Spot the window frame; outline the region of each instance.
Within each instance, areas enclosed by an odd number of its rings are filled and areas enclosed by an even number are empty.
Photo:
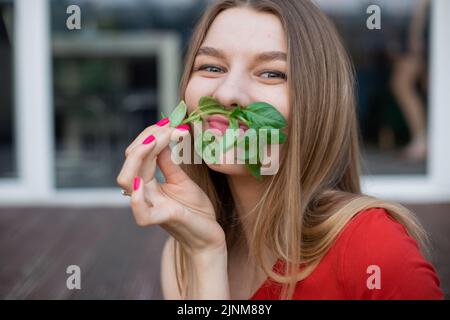
[[[75,54],[94,57],[107,53],[111,56],[123,57],[156,55],[158,63],[158,105],[163,107],[157,111],[169,114],[177,100],[180,62],[181,58],[181,39],[175,32],[164,32],[102,33],[100,38],[96,37],[94,42],[90,38],[76,37],[52,37],[50,30],[50,4],[48,0],[16,0],[14,14],[15,42],[14,54],[15,108],[17,116],[14,123],[18,164],[18,178],[10,179],[0,179],[0,205],[53,204],[84,205],[127,204],[126,198],[121,195],[118,188],[68,188],[60,189],[56,188],[55,171],[54,116],[52,76],[52,59],[54,52],[59,56]],[[29,36],[31,29],[34,37]]]

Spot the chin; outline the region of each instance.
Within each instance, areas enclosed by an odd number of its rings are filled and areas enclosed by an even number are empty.
[[[234,152],[233,148],[220,156],[219,157],[219,163],[214,163],[216,164],[210,163],[205,163],[211,170],[222,173],[228,175],[251,176],[251,174],[246,168],[245,164],[239,163]],[[228,164],[227,161],[228,158]]]
[[[211,170],[222,173],[228,175],[250,176],[252,175],[249,172],[243,164],[207,164],[207,165]]]

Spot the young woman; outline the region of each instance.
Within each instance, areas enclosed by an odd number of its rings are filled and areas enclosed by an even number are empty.
[[[333,26],[315,5],[307,0],[224,0],[212,4],[203,15],[194,32],[186,58],[179,94],[192,112],[202,96],[211,96],[229,110],[263,100],[275,106],[287,120],[287,141],[281,145],[280,167],[276,174],[257,180],[240,164],[187,164],[181,167],[171,162],[170,140],[189,134],[190,126],[171,128],[167,118],[145,129],[126,150],[126,160],[117,180],[118,185],[131,194],[131,207],[137,223],[142,226],[159,225],[169,232],[170,236],[163,251],[161,280],[165,299],[441,299],[442,293],[434,268],[423,257],[426,235],[414,216],[404,207],[361,194],[359,180],[359,164],[358,133],[355,113],[352,66]],[[153,177],[157,164],[166,178],[162,185]],[[203,129],[218,127],[217,119],[207,119]]]

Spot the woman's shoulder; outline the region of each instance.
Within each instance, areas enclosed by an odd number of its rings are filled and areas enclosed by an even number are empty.
[[[415,239],[410,236],[404,226],[396,220],[383,208],[370,208],[359,213],[348,222],[338,240],[340,279],[346,289],[347,296],[364,299],[407,299],[438,298],[442,297],[442,292],[439,287],[439,280],[433,267],[423,256]]]
[[[406,244],[417,249],[419,249],[418,243],[409,235],[405,227],[391,216],[384,208],[375,207],[364,210],[356,214],[347,224],[344,228],[341,237],[345,239],[347,243],[361,244],[362,240],[365,245],[360,247],[368,249],[367,245],[374,246],[383,250],[394,250],[397,244],[402,243],[402,246]],[[387,244],[386,241],[380,241],[387,238],[395,242]]]

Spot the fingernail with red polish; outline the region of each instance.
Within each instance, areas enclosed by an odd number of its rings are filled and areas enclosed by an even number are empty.
[[[140,182],[140,178],[136,176],[134,179],[134,182],[133,187],[134,191],[138,190],[139,188]]]
[[[151,135],[147,137],[142,143],[144,144],[148,144],[155,140],[155,139],[154,135]]]
[[[190,126],[188,124],[185,124],[175,127],[180,130],[184,130],[188,131],[190,130]]]
[[[155,124],[160,127],[165,126],[168,122],[169,124],[169,118],[164,118],[162,119]]]

